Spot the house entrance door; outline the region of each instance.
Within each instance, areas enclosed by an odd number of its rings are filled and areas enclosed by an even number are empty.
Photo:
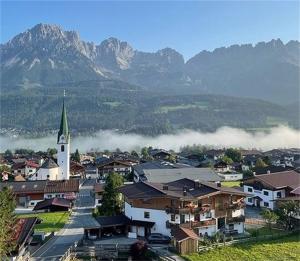
[[[186,215],[182,214],[180,216],[180,224],[185,223],[185,216]]]

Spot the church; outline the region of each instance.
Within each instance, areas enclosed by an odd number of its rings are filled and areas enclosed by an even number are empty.
[[[60,126],[57,138],[57,163],[51,158],[47,159],[42,165],[37,172],[30,177],[30,180],[69,180],[70,172],[70,134],[68,126],[67,115],[65,104],[64,100],[63,103]]]

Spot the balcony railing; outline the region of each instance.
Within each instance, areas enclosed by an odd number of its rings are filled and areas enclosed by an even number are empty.
[[[167,214],[171,213],[172,214],[195,214],[209,212],[210,210],[210,208],[204,207],[182,207],[184,208],[178,207],[166,207],[166,209],[165,209]]]
[[[229,224],[227,223],[232,223],[245,222],[245,216],[243,215],[236,217],[231,217],[226,219],[226,223]]]
[[[190,228],[195,228],[211,226],[215,226],[216,224],[216,220],[214,219],[210,220],[200,221],[192,221],[181,224],[180,225],[181,227]]]

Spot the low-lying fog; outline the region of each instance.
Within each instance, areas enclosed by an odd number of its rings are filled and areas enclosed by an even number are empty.
[[[279,126],[271,129],[267,132],[260,131],[253,133],[248,132],[244,130],[228,127],[223,127],[212,133],[208,133],[190,130],[182,130],[175,134],[162,135],[155,137],[151,137],[134,134],[121,134],[114,131],[100,131],[91,136],[82,136],[71,139],[71,146],[73,152],[77,147],[80,152],[84,152],[94,150],[114,150],[118,148],[124,151],[138,150],[145,146],[150,146],[157,148],[171,149],[178,152],[182,146],[195,144],[206,145],[216,147],[232,147],[255,148],[265,150],[276,148],[283,148],[300,147],[300,131],[284,126]],[[36,151],[40,150],[44,151],[50,147],[52,148],[56,146],[56,136],[49,136],[41,138],[27,139],[21,137],[15,138],[2,137],[0,137],[1,151],[8,149],[13,150],[19,148],[23,148],[32,149]]]

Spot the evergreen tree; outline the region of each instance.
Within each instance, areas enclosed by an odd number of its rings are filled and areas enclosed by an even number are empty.
[[[119,187],[123,185],[123,177],[116,173],[112,173],[110,174],[109,174],[106,180],[106,183],[103,195],[103,202],[101,207],[100,208],[100,214],[110,216],[118,214],[122,211],[121,210],[122,202],[120,194],[117,190]]]
[[[242,158],[241,152],[238,149],[230,148],[225,151],[225,155],[229,158],[231,158],[233,162],[241,162]]]
[[[16,220],[14,212],[16,205],[15,199],[11,189],[5,187],[1,192],[0,190],[0,256],[4,258],[4,257],[12,251],[13,251],[15,247],[15,243],[13,241],[14,236],[15,236],[14,232],[14,228]]]
[[[267,167],[267,164],[260,158],[258,159],[257,160],[255,166],[256,168],[260,168]]]
[[[80,154],[77,148],[74,154],[73,159],[73,160],[79,163],[80,163]]]

